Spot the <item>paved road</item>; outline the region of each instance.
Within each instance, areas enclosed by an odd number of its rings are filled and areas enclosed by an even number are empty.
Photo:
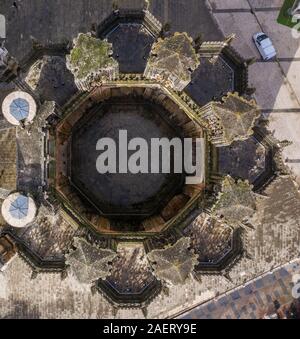
[[[6,15],[7,27],[7,47],[11,54],[20,59],[30,50],[31,46],[30,36],[43,43],[50,42],[59,42],[72,39],[80,32],[85,32],[90,31],[93,24],[98,24],[103,20],[111,13],[114,0],[66,0],[62,1],[58,0],[19,0],[15,1],[9,0],[2,0],[0,3],[0,13]],[[204,1],[194,0],[151,0],[150,11],[163,23],[170,22],[173,31],[186,31],[194,37],[201,32],[206,40],[217,40],[222,39],[222,34],[215,23]],[[119,6],[123,8],[140,8],[144,1],[138,0],[118,0]]]
[[[279,140],[291,140],[295,144],[285,149],[284,153],[288,164],[300,184],[300,100],[299,72],[300,68],[300,41],[293,38],[290,29],[276,23],[283,0],[209,0],[212,11],[224,35],[234,32],[237,36],[234,46],[246,59],[255,56],[259,61],[250,68],[250,81],[252,86],[256,88],[256,99],[270,120],[270,128]],[[262,318],[265,314],[274,312],[274,301],[278,300],[282,304],[290,303],[293,299],[291,293],[292,285],[292,275],[299,272],[299,260],[294,264],[288,264],[273,273],[264,276],[236,290],[195,308],[180,316],[185,319],[218,318]],[[262,61],[252,41],[252,35],[259,31],[264,31],[270,36],[274,43],[278,52],[278,59],[266,63]]]
[[[294,160],[300,159],[300,85],[300,39],[296,39],[292,36],[291,29],[277,23],[277,18],[284,0],[208,0],[214,16],[220,28],[225,36],[231,33],[236,33],[237,38],[233,45],[244,58],[256,57],[259,61],[250,67],[249,73],[250,85],[256,88],[256,100],[270,120],[270,129],[279,140],[290,140],[294,144],[284,149],[284,158]],[[263,30],[270,36],[278,52],[278,58],[270,62],[262,62],[259,54],[252,40],[253,34]],[[298,182],[300,184],[300,161],[286,162],[295,175]]]
[[[300,260],[297,260],[259,278],[243,286],[202,305],[199,306],[179,316],[177,316],[181,319],[255,319],[262,318],[267,315],[276,313],[274,302],[278,301],[282,306],[293,302],[292,291],[294,285],[292,281],[293,276],[300,273]]]

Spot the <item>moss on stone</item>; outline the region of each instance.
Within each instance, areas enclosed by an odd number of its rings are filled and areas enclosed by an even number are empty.
[[[191,80],[191,74],[200,64],[199,58],[194,48],[192,39],[185,33],[175,33],[175,34],[164,39],[160,39],[153,45],[150,59],[149,59],[147,67],[145,71],[145,77],[155,79],[159,76],[163,78],[167,82],[173,83],[173,87],[177,90],[181,91]]]
[[[87,77],[92,73],[98,73],[102,69],[114,66],[116,62],[111,56],[111,45],[107,41],[103,41],[92,37],[86,34],[80,34],[74,42],[74,47],[70,54],[69,61],[70,65],[72,69],[75,73],[78,79],[83,79]]]
[[[224,218],[231,226],[236,226],[239,224],[245,219],[252,217],[256,209],[256,204],[255,199],[252,192],[252,188],[248,181],[237,180],[237,182],[229,176],[224,178],[222,185],[222,189],[217,201],[213,208],[213,216],[218,217]]]

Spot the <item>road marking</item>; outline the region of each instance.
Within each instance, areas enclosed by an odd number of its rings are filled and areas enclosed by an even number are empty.
[[[5,16],[1,14],[0,15],[0,37],[1,39],[5,39],[6,37],[6,23]]]
[[[256,60],[257,63],[276,63],[277,61],[282,62],[298,62],[300,61],[300,57],[294,57],[289,58],[277,58],[277,60],[271,60],[265,61],[261,59]]]
[[[280,7],[262,8],[257,8],[253,7],[255,8],[250,9],[252,8],[247,9],[243,8],[223,9],[212,9],[212,11],[214,14],[223,13],[252,13],[253,11],[258,12],[276,12],[280,10],[281,9]]]

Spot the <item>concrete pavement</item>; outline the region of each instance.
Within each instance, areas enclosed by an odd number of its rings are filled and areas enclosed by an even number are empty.
[[[293,281],[293,276],[300,273],[300,260],[296,260],[258,278],[237,289],[231,291],[211,301],[197,307],[177,317],[180,319],[258,319],[275,313],[276,309],[274,303],[277,302],[282,306],[292,303],[294,299],[292,295],[292,290],[294,286]]]

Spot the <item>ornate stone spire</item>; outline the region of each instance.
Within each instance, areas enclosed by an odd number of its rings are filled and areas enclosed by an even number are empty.
[[[210,127],[210,135],[212,143],[218,146],[227,146],[231,144],[235,141],[244,140],[248,139],[253,133],[253,128],[256,121],[260,116],[260,110],[254,100],[248,101],[240,96],[236,93],[228,93],[226,97],[224,97],[222,102],[212,102],[201,108],[200,117],[206,120]]]
[[[150,0],[144,0],[144,10],[147,11],[149,10],[150,2]]]
[[[200,57],[206,57],[210,58],[211,63],[215,63],[218,59],[224,49],[225,48],[229,46],[235,38],[237,36],[234,34],[232,34],[227,37],[226,37],[224,41],[206,41],[201,44],[198,49],[198,54],[199,52]]]
[[[7,50],[4,46],[0,44],[0,81],[7,82],[8,82],[17,77],[19,70],[19,66],[16,60],[9,54]]]
[[[187,279],[193,270],[198,261],[198,255],[190,250],[190,238],[182,238],[172,246],[162,249],[154,250],[147,255],[154,268],[154,272],[157,277],[161,280],[173,285],[177,285],[184,284]]]
[[[76,249],[66,255],[66,264],[70,266],[71,271],[80,283],[89,284],[99,279],[105,279],[109,275],[110,271],[110,267],[109,263],[113,261],[113,260],[117,255],[113,250],[107,249],[97,248],[96,246],[92,245],[85,240],[80,238],[74,238],[74,245]]]
[[[174,35],[164,39],[158,39],[158,42],[153,45],[151,54],[144,74],[146,78],[157,80],[177,91],[181,91],[190,83],[192,72],[199,66],[200,62],[193,45],[193,40],[185,33],[175,33]]]
[[[95,38],[88,34],[79,34],[77,38],[74,39],[74,46],[69,56],[67,56],[67,66],[74,75],[78,87],[85,90],[89,90],[95,82],[100,82],[104,80],[113,80],[119,74],[119,65],[112,57],[112,45],[105,40],[100,40]]]
[[[217,217],[225,220],[230,226],[236,227],[240,224],[246,219],[252,217],[256,209],[256,202],[254,196],[252,192],[252,188],[247,181],[238,180],[237,182],[232,178],[230,176],[226,176],[223,181],[221,191],[217,201],[212,209],[213,215]]]

